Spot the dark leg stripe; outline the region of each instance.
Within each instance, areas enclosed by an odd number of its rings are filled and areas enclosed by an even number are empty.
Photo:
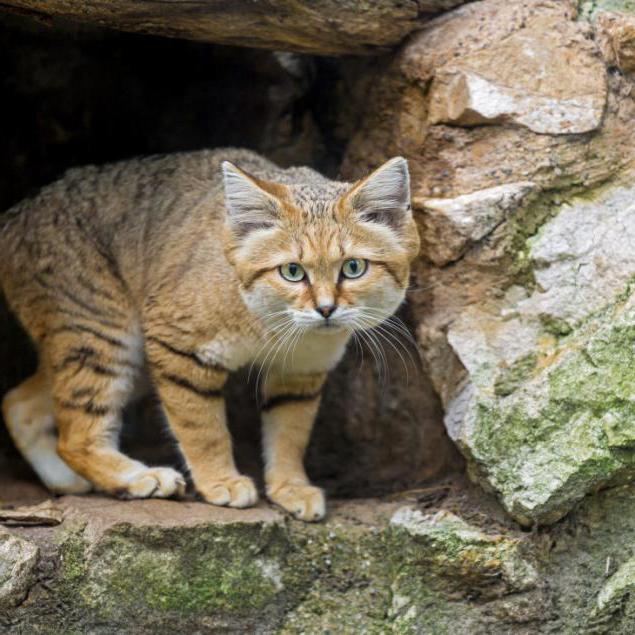
[[[265,401],[261,408],[262,412],[268,411],[280,406],[295,402],[311,401],[320,397],[321,391],[307,394],[283,394],[274,396]]]
[[[60,308],[53,308],[55,309],[50,309],[43,312],[44,314],[57,315],[57,314],[66,315],[75,320],[83,320],[96,322],[104,327],[119,330],[124,330],[124,327],[118,323],[104,319],[97,318],[93,316],[75,311],[68,310]]]
[[[79,388],[81,389],[76,389],[72,391],[72,399],[80,399],[84,397],[92,397],[96,396],[96,390],[92,388]]]
[[[164,380],[187,390],[205,398],[221,398],[223,395],[221,390],[204,388],[191,383],[191,382],[184,378],[173,374],[162,373],[160,377]]]
[[[66,326],[55,329],[50,333],[55,334],[64,332],[87,333],[118,348],[125,349],[127,348],[123,341],[107,335],[97,330],[87,326],[75,324],[75,325]]]
[[[193,352],[180,349],[160,339],[153,336],[147,336],[146,340],[157,344],[172,354],[188,359],[195,363],[198,367],[215,370],[221,372],[228,372],[226,368],[220,365],[203,361]]]
[[[109,301],[115,301],[115,298],[107,291],[99,288],[93,285],[90,281],[83,277],[84,276],[78,275],[76,281],[90,292],[91,294],[99,296]]]
[[[110,413],[111,409],[107,406],[102,406],[95,404],[91,401],[84,403],[80,403],[69,401],[59,401],[58,404],[61,408],[68,410],[81,410],[86,414],[92,416],[101,417]]]
[[[53,367],[53,370],[57,372],[62,370],[76,363],[79,367],[78,371],[84,369],[88,369],[99,375],[113,377],[119,376],[120,372],[113,368],[104,365],[95,360],[97,354],[95,350],[90,347],[72,348],[70,354],[65,357],[60,364]],[[139,369],[137,365],[130,363],[125,360],[114,363],[118,365]]]

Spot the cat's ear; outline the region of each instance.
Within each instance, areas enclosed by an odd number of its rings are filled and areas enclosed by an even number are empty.
[[[410,203],[410,181],[407,161],[402,157],[394,157],[381,166],[354,186],[347,196],[350,205],[360,220],[383,224],[396,229],[400,228],[411,215]]]
[[[281,205],[276,193],[276,184],[260,180],[244,171],[228,161],[223,161],[222,166],[226,206],[229,225],[236,235],[242,236],[254,230],[271,228],[281,216]]]

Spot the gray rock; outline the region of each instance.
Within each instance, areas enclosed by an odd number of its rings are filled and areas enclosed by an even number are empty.
[[[556,214],[528,244],[528,255],[538,287],[526,297],[513,291],[497,303],[490,301],[466,308],[448,330],[448,341],[468,373],[467,381],[456,387],[447,407],[446,424],[450,434],[470,461],[471,475],[485,487],[496,492],[509,512],[522,524],[553,522],[564,515],[580,498],[608,482],[635,474],[632,450],[635,446],[635,379],[632,360],[635,349],[635,302],[630,285],[635,275],[635,216],[632,205],[635,186],[610,186],[594,200],[575,198],[552,211]]]
[[[415,203],[422,213],[425,230],[422,232],[427,246],[425,253],[435,264],[442,266],[461,257],[471,245],[481,240],[495,229],[536,187],[531,181],[507,184],[477,191],[450,199],[428,199]]]
[[[38,548],[30,542],[0,527],[0,609],[5,609],[19,605],[23,601],[27,594],[34,577],[34,572],[38,559]]]

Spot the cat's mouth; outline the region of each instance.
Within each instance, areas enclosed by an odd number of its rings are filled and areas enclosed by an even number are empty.
[[[343,325],[341,323],[335,322],[331,320],[325,320],[315,326],[314,329],[321,332],[328,332],[333,333],[341,331],[343,329]]]

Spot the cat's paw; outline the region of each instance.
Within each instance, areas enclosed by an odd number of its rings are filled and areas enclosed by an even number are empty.
[[[326,512],[326,506],[324,493],[320,488],[308,485],[288,485],[272,490],[268,492],[270,500],[286,510],[298,519],[311,522],[322,520],[325,516]]]
[[[161,498],[166,498],[177,495],[179,498],[185,494],[186,486],[186,481],[182,474],[172,468],[160,467],[155,468],[144,468],[139,470],[129,477],[125,490],[122,492],[124,496],[135,498],[148,498],[152,497]]]
[[[249,477],[243,476],[236,476],[227,478],[214,482],[206,483],[204,487],[197,486],[197,489],[206,501],[215,505],[242,508],[253,506],[258,501],[258,495],[256,487],[253,481]]]

